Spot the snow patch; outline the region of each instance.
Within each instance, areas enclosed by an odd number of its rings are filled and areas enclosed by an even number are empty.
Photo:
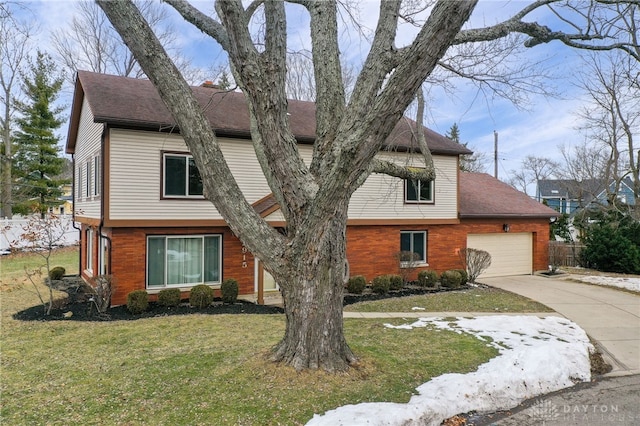
[[[590,380],[590,368],[589,353],[593,348],[585,332],[576,324],[566,319],[552,316],[542,318],[527,316],[509,316],[497,315],[472,318],[457,318],[451,321],[440,318],[421,318],[412,323],[396,326],[385,324],[389,328],[406,330],[421,327],[433,327],[437,329],[471,334],[497,348],[500,354],[471,373],[465,374],[452,373],[439,376],[416,388],[418,394],[413,396],[407,404],[382,402],[347,405],[313,417],[306,425],[439,425],[445,419],[457,414],[471,411],[486,412],[509,409],[518,405],[524,400],[571,386],[577,382]]]

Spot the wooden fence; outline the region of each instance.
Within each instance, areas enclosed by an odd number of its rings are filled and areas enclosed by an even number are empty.
[[[573,267],[580,266],[580,252],[585,247],[583,244],[573,243],[567,243],[560,241],[549,241],[549,265],[566,266]]]

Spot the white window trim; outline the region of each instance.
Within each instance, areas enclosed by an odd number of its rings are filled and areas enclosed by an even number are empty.
[[[191,154],[180,153],[170,152],[162,152],[162,177],[161,175],[162,183],[161,181],[162,188],[162,198],[167,199],[196,199],[203,200],[205,195],[180,195],[166,194],[166,175],[167,171],[166,160],[167,157],[185,157],[185,194],[188,190],[189,182],[189,175],[188,171],[189,160],[194,158]]]
[[[96,197],[100,195],[100,168],[101,170],[100,163],[100,156],[99,154],[93,157],[93,191],[92,195]]]
[[[204,284],[215,288],[219,288],[223,280],[223,258],[222,254],[223,244],[223,234],[194,234],[192,235],[147,235],[146,242],[145,271],[145,288],[152,292],[161,290],[165,288],[178,288],[185,291],[196,285]],[[166,253],[167,239],[193,238],[202,238],[203,244],[203,249],[201,254],[202,258],[202,267],[204,268],[204,237],[219,237],[218,263],[220,269],[219,280],[215,282],[211,281],[183,284],[175,284],[167,285]],[[166,283],[162,286],[150,286],[148,282],[149,260],[149,242],[150,238],[165,238],[165,260],[164,281]]]
[[[404,202],[407,204],[434,204],[435,192],[435,180],[429,180],[430,188],[431,199],[427,200],[412,200],[408,199],[409,179],[405,179],[404,190]],[[423,181],[419,180],[419,184],[422,185]],[[418,188],[417,193],[419,197],[420,192]]]
[[[85,187],[86,196],[87,198],[91,198],[92,194],[92,188],[93,190],[92,182],[93,178],[92,173],[92,164],[93,162],[91,158],[86,162],[86,180],[85,184],[86,188]]]
[[[412,234],[421,233],[425,236],[423,237],[424,245],[423,250],[425,255],[425,259],[414,262],[416,263],[408,262],[400,262],[400,268],[415,267],[420,267],[429,266],[428,259],[428,241],[427,243],[428,235],[428,231],[424,231],[401,231],[400,234]],[[413,245],[413,238],[410,243]]]
[[[88,228],[86,232],[86,264],[85,271],[92,275],[93,275],[93,247],[94,233],[92,228]]]

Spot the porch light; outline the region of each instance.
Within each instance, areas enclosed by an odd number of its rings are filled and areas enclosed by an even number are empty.
[[[503,224],[503,231],[505,232],[509,232],[510,230],[510,225],[508,223],[504,223],[506,224]]]

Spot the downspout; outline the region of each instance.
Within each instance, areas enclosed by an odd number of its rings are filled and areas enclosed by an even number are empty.
[[[103,131],[101,136],[100,171],[100,222],[98,230],[98,234],[100,238],[104,238],[108,241],[107,250],[108,259],[107,266],[106,275],[111,275],[111,257],[112,241],[110,237],[102,234],[104,224],[105,208],[105,199],[106,195],[104,190],[105,188],[105,165],[106,161],[105,154],[106,151],[105,144],[106,135],[108,130],[107,124],[104,124]],[[103,249],[101,248],[99,243],[99,250]]]
[[[74,229],[78,230],[79,234],[79,250],[78,265],[79,277],[82,278],[82,268],[81,270],[82,262],[82,243],[81,245],[82,237],[82,231],[81,227],[77,227],[75,218],[76,214],[75,204],[77,191],[76,184],[76,171],[75,152],[72,155],[72,168],[73,172],[72,181],[72,225]]]

